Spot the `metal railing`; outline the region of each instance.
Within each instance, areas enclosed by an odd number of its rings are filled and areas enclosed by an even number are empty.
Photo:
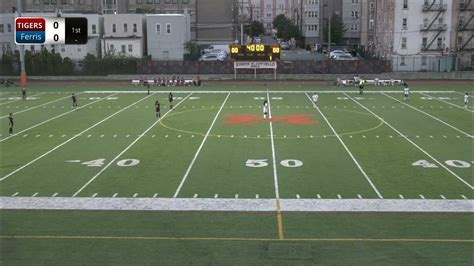
[[[430,25],[421,24],[420,26],[420,30],[423,31],[446,31],[447,29],[447,24],[434,24],[430,26]]]

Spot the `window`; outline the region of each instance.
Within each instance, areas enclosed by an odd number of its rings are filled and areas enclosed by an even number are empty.
[[[171,2],[171,0],[165,0],[165,4],[170,4]]]
[[[352,11],[351,14],[352,18],[358,18],[359,17],[358,12],[359,11]]]
[[[115,33],[116,31],[116,24],[112,24],[112,32]]]
[[[160,4],[160,0],[154,0],[155,5],[156,4]]]
[[[174,4],[178,4],[178,0],[172,0],[173,5]]]
[[[401,56],[400,59],[400,64],[401,66],[405,66],[406,64],[406,60],[405,56]]]
[[[124,55],[126,52],[126,45],[121,45],[121,51]]]
[[[68,0],[61,0],[61,4],[63,5],[67,5],[68,4]]]
[[[4,24],[0,24],[0,33],[4,33]]]
[[[137,33],[138,29],[137,31],[137,24],[133,24],[133,32],[136,33]]]
[[[115,44],[110,44],[109,48],[110,46],[110,51],[114,52],[113,51],[115,50],[114,45]]]
[[[427,37],[423,37],[422,40],[422,48],[427,48]]]
[[[271,7],[271,4],[267,4],[266,7],[268,9],[272,8]]]
[[[143,0],[136,0],[136,4],[142,4],[143,2]]]
[[[124,23],[123,26],[125,34],[126,33],[128,32],[128,24]]]
[[[171,25],[172,24],[168,23],[166,25],[166,34],[169,34],[167,35],[171,34]]]
[[[133,51],[133,46],[134,45],[130,44],[128,46],[128,50],[131,54]]]
[[[423,23],[423,27],[426,28],[428,27],[428,18],[424,18]]]
[[[427,57],[426,56],[422,56],[421,59],[421,65],[424,66],[426,65],[427,61]]]
[[[443,48],[443,38],[437,38],[437,47],[439,48]]]
[[[92,34],[97,34],[97,29],[96,24],[92,24]]]
[[[161,33],[161,24],[156,24],[156,32],[159,36]]]
[[[267,18],[271,18],[272,17],[272,13],[267,13],[266,16]]]
[[[408,29],[407,24],[407,18],[403,18],[402,23],[402,28],[403,30],[407,30]]]
[[[408,9],[408,0],[403,0],[403,9]]]
[[[40,0],[34,0],[33,3],[35,5],[39,5],[40,4]]]
[[[182,0],[182,4],[189,4],[189,0]]]
[[[462,47],[463,43],[463,36],[458,36],[457,41],[458,47]]]
[[[153,4],[153,0],[147,0],[147,4]]]
[[[61,45],[61,52],[65,52],[66,48],[65,50],[65,45]]]
[[[359,0],[352,0],[352,3],[355,4],[359,3]]]
[[[51,4],[54,5],[58,4],[57,3],[57,0],[51,0]]]
[[[402,49],[407,49],[407,37],[402,37],[401,48]]]
[[[12,32],[12,25],[11,24],[7,24],[7,32]]]

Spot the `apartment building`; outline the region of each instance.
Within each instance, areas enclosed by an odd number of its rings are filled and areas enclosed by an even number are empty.
[[[293,1],[287,0],[250,0],[249,10],[243,12],[251,14],[252,19],[259,21],[263,24],[266,31],[270,33],[273,28],[273,21],[277,15],[282,14],[290,18],[291,16],[291,2]]]
[[[116,15],[103,15],[104,32],[102,42],[102,55],[104,56],[108,55],[119,56],[134,57],[138,58],[144,56],[144,44],[143,23],[144,17],[139,14],[118,14]]]
[[[349,45],[353,46],[355,45],[359,45],[360,41],[361,29],[361,18],[362,0],[343,0],[342,5],[342,20],[345,25],[346,29],[344,36],[345,45]]]
[[[196,32],[195,39],[200,45],[211,44],[232,44],[237,35],[236,31],[238,11],[235,4],[234,0],[221,0],[217,1],[213,0],[198,0],[196,7]]]
[[[370,57],[374,55],[375,51],[375,34],[376,12],[376,8],[377,0],[361,0],[361,5],[360,36],[360,46],[363,51],[365,51],[365,54]]]
[[[147,46],[147,54],[150,55],[153,60],[182,60],[185,52],[184,44],[190,40],[190,22],[189,15],[181,14],[151,14],[146,16]]]

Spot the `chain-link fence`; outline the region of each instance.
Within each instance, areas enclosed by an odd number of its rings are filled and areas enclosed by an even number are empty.
[[[392,58],[392,70],[395,72],[442,72],[461,71],[465,71],[472,70],[474,67],[473,55],[410,55],[406,56],[402,55],[393,55]]]

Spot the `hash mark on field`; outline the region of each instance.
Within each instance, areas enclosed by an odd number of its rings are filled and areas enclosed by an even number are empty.
[[[99,193],[94,193],[92,196],[92,198],[95,198],[98,194]]]
[[[404,196],[400,194],[399,195],[400,199],[404,199]]]
[[[456,138],[459,138],[457,139],[461,138],[461,137],[457,135]]]
[[[420,194],[421,195],[419,195],[421,199],[425,199],[425,197],[424,196]]]
[[[152,135],[152,138],[155,138],[156,136],[157,135]]]
[[[443,195],[441,195],[439,196],[443,199],[445,199],[447,198]]]
[[[321,198],[320,194],[317,194],[317,198],[320,199],[321,199]]]
[[[131,135],[126,135],[127,138],[131,137],[129,136]]]
[[[105,137],[104,136],[103,133],[100,137],[101,138]]]
[[[133,196],[133,198],[136,198],[138,195],[138,193],[134,193]]]
[[[114,193],[112,197],[114,198],[117,197],[118,193]]]
[[[33,194],[32,197],[36,197],[39,193],[37,192]]]
[[[168,135],[165,135],[165,138],[168,138]]]
[[[90,135],[87,135],[87,138],[89,138],[93,135],[88,134]]]
[[[256,194],[255,197],[257,199],[259,199],[259,194]]]
[[[54,193],[52,197],[55,198],[56,198],[56,196],[60,193],[57,192],[55,193]]]
[[[357,197],[360,199],[364,198],[359,194],[357,194]]]
[[[339,199],[343,199],[342,198],[340,194],[337,194],[337,196]]]
[[[49,138],[53,137],[53,135],[49,135]]]
[[[19,193],[20,192],[16,192],[10,196],[14,197],[17,196]]]
[[[193,198],[197,198],[198,196],[198,194],[194,194]]]
[[[469,199],[464,195],[462,195],[460,196],[464,199]]]
[[[216,194],[215,193],[214,198],[218,198],[218,194]]]
[[[299,199],[300,199],[300,195],[298,194],[296,194],[296,198]]]
[[[27,137],[29,135],[26,134],[24,135],[23,136],[23,137]]]
[[[235,194],[235,198],[238,199],[239,198],[239,194]]]
[[[156,193],[153,195],[153,199],[154,198],[158,197],[158,193]]]

